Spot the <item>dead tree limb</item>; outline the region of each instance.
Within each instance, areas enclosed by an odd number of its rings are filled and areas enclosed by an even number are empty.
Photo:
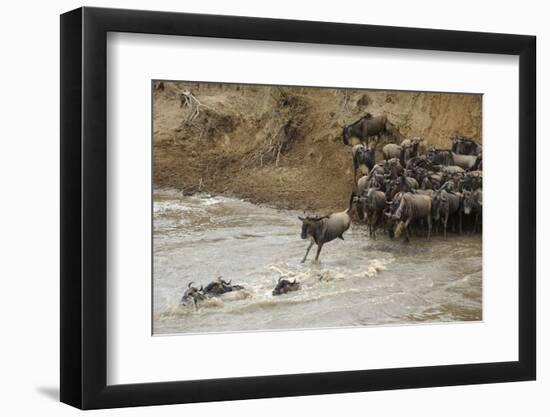
[[[177,93],[179,98],[180,103],[180,107],[185,107],[188,111],[186,122],[191,122],[197,118],[200,112],[201,107],[209,108],[205,104],[201,103],[193,94],[190,90],[181,90]]]

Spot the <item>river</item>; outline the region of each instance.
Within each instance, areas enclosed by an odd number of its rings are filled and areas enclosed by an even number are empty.
[[[180,192],[170,189],[155,189],[154,194],[153,233],[154,256],[153,289],[153,334],[166,334],[296,329],[466,321],[482,320],[482,235],[458,235],[451,233],[446,241],[439,235],[428,241],[421,237],[412,237],[410,244],[390,239],[380,231],[377,240],[368,239],[367,227],[354,222],[343,240],[332,241],[324,246],[318,263],[313,262],[315,251],[311,251],[309,260],[301,264],[308,242],[300,239],[301,222],[297,219],[298,212],[257,205],[235,198],[202,194],[183,197]],[[207,284],[220,276],[246,288],[204,301],[196,308],[178,304],[190,280],[198,286]],[[279,277],[284,275],[301,283],[301,290],[274,297],[271,293]]]

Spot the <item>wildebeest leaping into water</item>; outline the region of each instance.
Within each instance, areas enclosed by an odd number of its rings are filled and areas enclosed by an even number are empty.
[[[353,201],[356,196],[353,192],[350,197],[348,208],[343,211],[319,217],[298,217],[302,222],[302,226],[301,239],[309,238],[310,242],[305,255],[301,262],[305,262],[311,248],[314,243],[318,245],[315,261],[318,261],[321,250],[324,244],[337,238],[344,240],[343,235],[349,228],[351,223],[351,218],[349,213],[351,210]]]

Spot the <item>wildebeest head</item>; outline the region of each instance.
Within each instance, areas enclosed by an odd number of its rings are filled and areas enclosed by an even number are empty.
[[[190,282],[188,285],[186,290],[179,303],[185,306],[192,302],[196,307],[198,302],[205,299],[203,289],[203,287],[197,288],[193,286],[194,282]]]
[[[469,191],[470,190],[465,190],[463,193],[463,198],[464,212],[467,216],[468,215],[470,214],[474,205],[474,203],[473,192]]]
[[[386,192],[385,194],[386,200],[392,200],[396,194],[397,193],[399,192],[399,184],[397,179],[393,179],[391,180],[387,180],[386,183]]]
[[[449,200],[447,192],[443,190],[440,190],[434,194],[432,201],[432,211],[434,220],[439,221],[441,211],[445,210],[449,205]]]
[[[438,152],[437,151],[436,149],[432,147],[427,150],[426,156],[428,160],[432,163],[434,163]]]
[[[349,144],[349,140],[351,136],[350,127],[346,124],[345,123],[341,126],[342,128],[342,136],[343,142],[346,146],[347,145]]]
[[[308,216],[304,217],[298,216],[298,217],[302,222],[301,239],[305,239],[309,237],[313,237],[315,229],[321,226],[320,220],[324,219],[329,217],[327,216]]]
[[[280,295],[288,292],[298,290],[300,287],[300,283],[298,283],[295,278],[294,281],[290,281],[286,279],[283,278],[285,277],[280,277],[277,283],[275,288],[273,289],[272,294],[274,296]]]
[[[398,192],[393,198],[392,200],[386,200],[387,210],[383,213],[387,218],[388,233],[390,238],[394,239],[394,228],[395,222],[400,219],[396,214],[400,205],[401,201],[402,193]]]

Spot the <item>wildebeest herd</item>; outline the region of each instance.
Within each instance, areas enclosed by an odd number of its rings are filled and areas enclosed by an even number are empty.
[[[420,137],[406,138],[399,143],[387,143],[381,148],[382,159],[376,161],[376,146],[387,131],[388,120],[386,116],[374,116],[368,113],[353,124],[341,126],[343,144],[352,146],[353,186],[347,208],[343,211],[320,216],[298,216],[302,223],[301,238],[311,240],[301,263],[305,262],[313,245],[317,245],[315,261],[319,259],[320,252],[325,244],[337,238],[344,239],[344,234],[351,225],[353,207],[361,222],[367,223],[369,237],[376,240],[377,230],[381,229],[393,239],[403,235],[407,244],[413,236],[425,235],[427,240],[440,231],[446,240],[449,227],[460,235],[465,229],[470,233],[481,232],[482,200],[482,146],[472,138],[459,135],[450,137],[450,149],[440,149],[426,146]],[[244,289],[242,285],[233,285],[219,277],[205,287],[197,288],[190,282],[181,300],[182,305],[195,305],[209,298]],[[276,296],[301,289],[301,283],[280,277],[271,294]]]
[[[383,159],[377,161],[375,147],[380,137],[387,132],[387,116],[374,116],[368,113],[353,124],[341,126],[343,143],[352,147],[354,185],[347,210],[329,215],[300,217],[302,224],[302,239],[311,239],[302,263],[304,262],[313,244],[317,244],[316,261],[324,244],[338,237],[342,239],[351,222],[351,213],[354,203],[359,219],[367,223],[370,237],[376,240],[376,231],[381,228],[393,239],[404,235],[405,242],[409,242],[412,234],[424,233],[428,239],[441,228],[445,240],[449,225],[461,235],[464,227],[470,227],[470,234],[481,230],[482,200],[482,146],[472,138],[458,135],[451,137],[449,150],[425,146],[421,138],[415,137],[402,140],[400,144],[388,143],[381,148]]]

